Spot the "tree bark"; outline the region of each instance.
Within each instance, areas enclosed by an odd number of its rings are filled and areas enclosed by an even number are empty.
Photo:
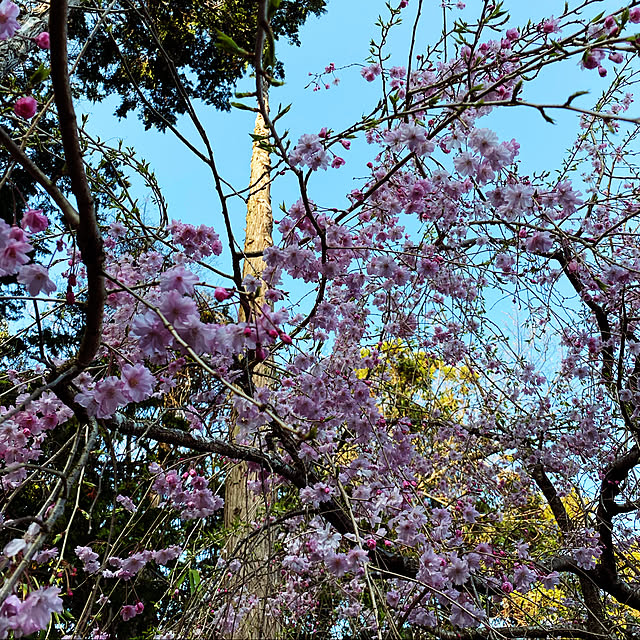
[[[243,621],[232,637],[242,637],[248,640],[277,637],[277,626],[268,614],[267,599],[276,589],[276,578],[270,560],[273,554],[273,542],[270,529],[266,527],[264,535],[252,538],[250,544],[241,549],[242,568],[237,576],[236,587],[231,592],[241,596],[254,595],[258,597],[258,603],[251,614]],[[267,247],[272,245],[273,220],[270,195],[270,157],[268,152],[260,147],[260,141],[254,140],[251,159],[250,188],[247,206],[244,252],[243,276],[251,275],[260,279],[266,265],[260,254]],[[251,470],[247,462],[240,462],[232,468],[225,481],[225,527],[230,533],[226,546],[230,553],[242,543],[244,528],[268,514],[270,498],[268,490],[257,493],[249,488],[249,483],[261,483],[261,473]],[[249,392],[269,384],[269,378],[264,375],[269,364],[261,363],[256,365],[251,376]],[[260,314],[262,306],[266,303],[263,286],[253,302],[251,314],[254,318]],[[267,137],[268,133],[262,114],[257,114],[253,135]],[[239,321],[252,321],[241,308]],[[268,99],[265,91],[265,106],[268,110]],[[233,438],[237,436],[237,428],[234,424]]]

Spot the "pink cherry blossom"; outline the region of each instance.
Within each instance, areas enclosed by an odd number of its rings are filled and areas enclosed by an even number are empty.
[[[163,273],[160,279],[160,285],[162,290],[167,291],[176,291],[181,294],[192,294],[195,286],[198,283],[199,279],[196,275],[182,266],[177,266]]]
[[[17,616],[20,623],[20,629],[23,634],[28,635],[47,628],[50,622],[52,613],[61,613],[63,609],[63,604],[59,595],[60,589],[56,587],[46,587],[31,592],[24,601]]]
[[[164,295],[158,307],[165,317],[171,324],[176,325],[187,320],[191,316],[199,316],[196,304],[191,298],[184,296],[177,291],[167,291]]]
[[[18,274],[18,282],[24,285],[31,296],[36,296],[42,292],[49,294],[55,291],[57,288],[55,284],[49,277],[49,273],[47,269],[41,265],[37,264],[29,264],[21,267]]]
[[[149,311],[142,315],[136,316],[131,325],[129,336],[136,340],[139,348],[143,354],[151,356],[162,352],[172,343],[173,338],[156,313]]]
[[[169,562],[179,557],[182,553],[182,549],[178,545],[173,545],[173,546],[163,549],[158,550],[153,552],[153,558],[157,563],[161,565],[165,565]]]
[[[0,40],[6,40],[14,35],[15,33],[20,27],[16,19],[20,13],[20,8],[10,0],[2,0],[0,3]]]
[[[149,398],[153,393],[154,388],[156,384],[156,379],[144,365],[140,364],[133,365],[127,364],[122,365],[122,380],[123,384],[122,391],[132,402],[140,402]]]
[[[382,70],[379,64],[376,63],[362,69],[361,72],[362,77],[369,82],[372,82],[375,78],[381,74]]]
[[[122,505],[125,509],[131,513],[136,513],[137,508],[132,499],[126,496],[120,494],[116,496],[116,502]]]
[[[138,615],[140,612],[135,605],[124,605],[121,610],[120,614],[123,620],[123,621],[127,621]]]
[[[97,383],[94,394],[95,400],[98,405],[96,416],[100,418],[107,418],[112,416],[117,409],[125,405],[128,401],[127,397],[124,392],[124,383],[118,378],[114,376],[110,376]]]
[[[21,223],[22,228],[28,228],[33,233],[37,233],[45,230],[49,225],[49,221],[43,214],[42,210],[36,209],[28,209],[23,216]]]
[[[28,252],[32,251],[32,246],[27,242],[9,237],[3,242],[4,238],[0,237],[0,275],[15,274],[21,266],[29,262]]]
[[[75,553],[83,563],[84,570],[88,573],[94,573],[100,570],[99,555],[93,551],[90,547],[77,546],[75,549]]]
[[[527,250],[533,253],[546,253],[553,247],[553,240],[548,232],[542,232],[536,231],[527,239],[525,243]]]

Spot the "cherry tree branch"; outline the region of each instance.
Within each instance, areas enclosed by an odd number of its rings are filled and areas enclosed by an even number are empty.
[[[79,217],[76,236],[82,260],[87,270],[87,310],[83,335],[75,360],[79,368],[86,368],[93,360],[99,348],[102,332],[103,314],[106,297],[104,278],[102,274],[104,261],[103,242],[97,221],[93,199],[85,171],[68,71],[67,35],[68,5],[67,0],[53,0],[51,4],[49,25],[51,42],[51,76],[65,158],[71,180],[71,188],[77,202]]]

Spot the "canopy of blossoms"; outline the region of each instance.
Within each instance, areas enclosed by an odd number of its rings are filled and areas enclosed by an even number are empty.
[[[252,195],[228,184],[193,108],[189,112],[207,152],[194,151],[211,172],[218,226],[196,225],[167,216],[161,186],[134,153],[90,137],[75,110],[74,56],[92,52],[68,43],[66,2],[51,2],[48,31],[28,41],[27,56],[50,66],[51,76],[29,86],[17,72],[2,84],[0,185],[13,188],[12,214],[0,223],[0,279],[5,318],[0,347],[0,519],[0,637],[21,637],[49,628],[51,637],[236,637],[294,637],[431,638],[633,638],[640,624],[638,509],[640,449],[640,212],[634,91],[640,46],[640,8],[633,3],[601,13],[602,2],[583,0],[540,22],[514,26],[501,5],[485,0],[471,22],[460,3],[443,3],[444,31],[437,43],[409,42],[403,67],[384,49],[388,33],[401,18],[418,23],[421,1],[393,3],[355,83],[378,83],[379,101],[365,118],[340,133],[310,122],[308,132],[291,141],[285,113],[268,110],[270,25],[280,3],[260,0],[255,52],[244,52],[256,75],[255,92],[243,102],[260,113],[267,133],[254,142],[271,156],[270,183],[289,178],[290,196],[277,221],[274,245],[247,256],[233,230],[231,209]],[[559,110],[574,113],[577,133],[562,165],[527,174],[519,160],[520,145],[486,123],[499,110],[536,111],[545,133]],[[598,98],[569,93],[560,104],[528,101],[527,90],[552,64],[579,67],[586,86],[605,76],[610,82]],[[21,7],[1,0],[0,46],[20,41]],[[356,184],[343,178],[353,140],[365,140],[370,154]],[[313,185],[319,171],[331,173],[348,194],[348,206],[332,202]],[[60,142],[65,168],[62,181],[39,160],[43,140]],[[135,174],[152,195],[158,213],[143,215],[129,177]],[[18,171],[37,187],[37,195],[21,203]],[[114,2],[108,11],[96,6],[96,29],[110,29]],[[241,514],[226,509],[232,491],[248,505]],[[505,326],[503,310],[518,310],[518,328]],[[315,81],[319,87],[338,71],[331,65]]]

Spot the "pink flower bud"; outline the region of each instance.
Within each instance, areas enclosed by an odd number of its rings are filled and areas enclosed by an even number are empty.
[[[292,339],[289,335],[285,333],[281,333],[280,335],[280,339],[281,339],[283,343],[288,345],[292,344]]]
[[[218,302],[222,302],[231,297],[234,294],[225,288],[221,287],[217,287],[214,292],[214,297]]]
[[[45,31],[40,34],[34,38],[34,41],[39,48],[44,49],[50,49],[50,38],[49,33]]]
[[[269,351],[260,346],[257,346],[255,351],[256,359],[261,362],[267,359],[269,355]]]
[[[18,99],[14,106],[14,111],[16,115],[25,119],[31,119],[36,114],[38,106],[37,101],[33,97],[29,96],[25,96]]]
[[[610,15],[604,21],[604,26],[607,31],[608,35],[615,35],[618,30],[618,26],[614,16]]]
[[[510,594],[513,590],[513,584],[506,580],[501,584],[502,591],[506,594]]]
[[[595,57],[589,54],[589,55],[585,56],[584,60],[583,61],[584,67],[587,69],[593,69],[597,67],[598,67],[598,63]]]
[[[629,10],[629,18],[630,22],[635,23],[640,23],[640,7],[636,7]]]

